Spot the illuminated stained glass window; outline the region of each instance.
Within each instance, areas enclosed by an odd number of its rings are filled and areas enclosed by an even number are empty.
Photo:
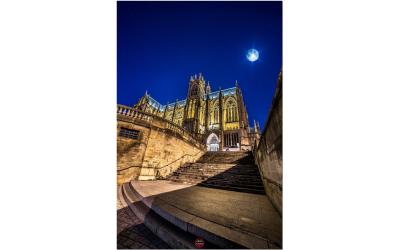
[[[238,133],[231,133],[227,134],[224,134],[224,146],[227,147],[238,147],[239,140],[239,136]]]
[[[227,104],[226,113],[226,118],[225,116],[227,122],[231,122],[238,121],[238,117],[236,101],[235,103],[233,100],[229,100]]]

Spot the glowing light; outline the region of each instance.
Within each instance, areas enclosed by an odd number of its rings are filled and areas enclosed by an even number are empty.
[[[255,49],[252,49],[248,50],[248,51],[246,56],[249,61],[253,62],[257,60],[258,60],[259,56],[259,52]]]

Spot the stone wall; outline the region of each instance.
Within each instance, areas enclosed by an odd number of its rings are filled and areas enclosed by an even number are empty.
[[[147,146],[148,139],[150,132],[150,126],[138,125],[130,122],[118,121],[117,134],[117,154],[118,184],[120,184],[128,181],[132,178],[136,178],[139,176],[142,164]],[[118,136],[120,132],[121,127],[130,129],[134,129],[140,131],[138,140]]]
[[[158,117],[154,117],[148,114],[128,108],[131,113],[118,114],[117,119],[117,171],[118,185],[133,179],[144,180],[152,180],[157,177],[161,178],[164,177],[186,163],[195,161],[202,156],[206,149],[204,145],[195,139],[188,133],[180,127]],[[132,129],[139,131],[139,137],[136,139],[127,138],[119,135],[121,128]],[[131,115],[134,110],[134,115]]]
[[[268,119],[258,145],[254,153],[256,162],[260,170],[264,185],[265,190],[267,195],[280,214],[282,214],[282,74],[280,74],[277,86],[270,111],[269,112]]]

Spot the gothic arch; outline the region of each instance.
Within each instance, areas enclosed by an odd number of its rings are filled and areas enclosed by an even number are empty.
[[[225,121],[228,122],[234,122],[239,120],[238,117],[238,108],[236,99],[232,97],[229,97],[225,102]]]
[[[211,133],[207,138],[206,143],[207,147],[207,151],[219,151],[219,146],[220,140],[216,134],[215,133]]]
[[[190,90],[190,96],[197,96],[198,92],[198,88],[197,84],[196,84],[192,85],[192,86]]]
[[[220,120],[219,113],[219,101],[217,100],[216,99],[212,105],[211,114],[211,123],[214,124],[219,123],[219,118]]]

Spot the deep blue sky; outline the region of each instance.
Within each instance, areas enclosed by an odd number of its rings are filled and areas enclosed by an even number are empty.
[[[233,87],[237,79],[242,90],[249,117],[249,121],[253,126],[253,119],[259,120],[262,129],[271,103],[279,71],[282,67],[282,2],[117,2],[117,103],[132,106],[148,90],[149,94],[158,101],[163,104],[174,102],[177,98],[181,100],[186,98],[189,76],[201,72],[211,84],[212,91],[222,88]],[[261,53],[258,61],[251,63],[246,58],[246,51],[251,48],[255,48]]]

